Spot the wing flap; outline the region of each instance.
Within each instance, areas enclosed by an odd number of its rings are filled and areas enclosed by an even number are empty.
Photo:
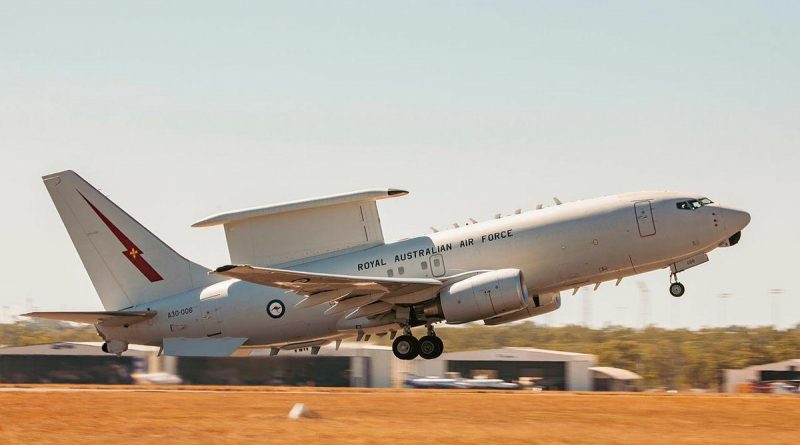
[[[46,319],[88,324],[100,324],[111,327],[135,324],[152,318],[156,316],[157,311],[92,311],[88,312],[34,312],[23,314],[23,316]]]

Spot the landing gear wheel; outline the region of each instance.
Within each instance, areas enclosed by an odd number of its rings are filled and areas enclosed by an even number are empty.
[[[419,355],[424,359],[433,359],[438,357],[442,354],[444,347],[443,343],[441,339],[435,336],[427,335],[419,339]]]
[[[671,284],[669,289],[670,293],[673,297],[680,297],[684,294],[685,290],[685,289],[684,285],[679,282],[676,282]]]
[[[393,352],[396,357],[402,360],[411,360],[417,357],[419,353],[419,341],[414,337],[410,335],[400,335],[394,341],[392,347]]]

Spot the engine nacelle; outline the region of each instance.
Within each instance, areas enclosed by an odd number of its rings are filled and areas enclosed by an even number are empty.
[[[531,317],[548,313],[559,309],[561,305],[560,293],[550,293],[531,297],[528,305],[524,308],[514,312],[500,316],[484,320],[485,325],[497,325],[525,319]]]
[[[103,352],[115,354],[120,355],[128,349],[128,343],[123,341],[117,340],[112,340],[104,343],[101,348]]]
[[[514,312],[526,307],[530,303],[522,272],[517,269],[501,269],[494,271],[486,272],[453,284],[441,290],[439,299],[442,315],[446,320],[448,324],[462,323],[499,316]]]

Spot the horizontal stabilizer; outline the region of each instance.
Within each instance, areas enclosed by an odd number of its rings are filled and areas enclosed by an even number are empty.
[[[227,357],[232,355],[248,338],[223,337],[217,338],[191,338],[173,337],[171,338],[165,338],[163,342],[163,354],[170,356],[195,357]]]
[[[94,311],[92,312],[34,312],[23,314],[23,316],[55,320],[89,324],[101,324],[104,326],[112,327],[135,324],[153,318],[157,313],[157,311]]]

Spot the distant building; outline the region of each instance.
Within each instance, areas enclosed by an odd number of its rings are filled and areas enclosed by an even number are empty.
[[[276,356],[269,356],[269,349],[242,350],[242,356],[226,357],[178,357],[158,356],[159,348],[133,345],[120,357],[100,351],[101,342],[85,343],[66,342],[51,344],[0,348],[0,383],[133,383],[132,373],[162,373],[179,376],[185,384],[385,387],[401,387],[409,376],[444,376],[449,373],[457,373],[466,378],[486,377],[530,384],[549,390],[631,390],[639,375],[620,369],[595,367],[597,358],[589,354],[516,347],[446,353],[434,360],[417,359],[408,361],[396,360],[389,346],[379,346],[363,342],[342,343],[337,351],[333,343],[321,348],[317,356],[305,351],[282,351]]]
[[[777,381],[792,381],[800,380],[800,359],[792,359],[779,362],[752,366],[741,369],[728,369],[724,370],[723,379],[723,392],[739,392],[750,391],[750,387],[752,383]]]
[[[593,386],[594,391],[634,391],[639,390],[638,383],[643,378],[636,373],[624,369],[609,367],[592,367],[588,369],[592,372]]]
[[[215,357],[177,357],[176,373],[182,377],[185,383],[196,384],[263,385],[365,387],[384,387],[399,386],[402,382],[402,376],[405,370],[405,364],[394,358],[390,347],[373,345],[365,342],[359,343],[342,343],[338,351],[332,344],[321,348],[318,355],[312,355],[306,351],[282,351],[276,356],[269,356],[269,349],[254,349],[246,356],[221,358]]]
[[[533,379],[539,387],[549,390],[576,390],[581,391],[592,390],[593,383],[590,368],[596,364],[596,356],[588,354],[519,347],[445,353],[441,357],[446,371],[458,373],[467,378],[485,377],[502,379],[510,382],[525,379]]]
[[[159,370],[159,362],[156,357],[159,348],[134,345],[121,356],[111,355],[100,351],[101,342],[63,342],[48,344],[0,348],[0,383],[82,383],[127,384],[132,382],[131,374],[138,372],[153,372]]]

